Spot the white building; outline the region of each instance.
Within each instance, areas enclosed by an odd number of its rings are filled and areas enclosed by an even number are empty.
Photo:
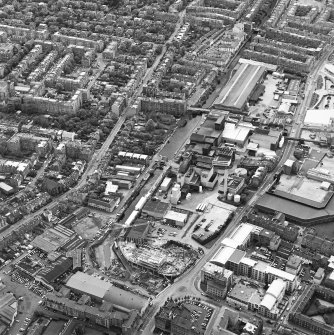
[[[230,236],[230,237],[226,238],[222,241],[222,245],[227,246],[229,246],[235,248],[244,249],[249,245],[251,237],[252,232],[258,230],[256,229],[262,230],[262,228],[256,226],[251,224],[245,223],[243,223],[238,226]]]
[[[286,282],[281,279],[275,279],[271,284],[268,289],[259,307],[259,313],[265,316],[266,317],[273,319],[277,319],[280,311],[278,308],[279,303],[281,302],[284,296],[286,288]]]

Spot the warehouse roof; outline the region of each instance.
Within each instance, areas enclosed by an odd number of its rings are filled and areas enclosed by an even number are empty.
[[[248,238],[252,231],[254,230],[255,226],[250,224],[244,223],[242,223],[242,224],[238,226],[230,236],[231,241],[232,240],[239,246],[243,245]]]
[[[187,220],[188,215],[184,213],[177,212],[175,211],[169,210],[164,217],[164,219],[179,222],[186,222]]]
[[[275,297],[269,294],[266,294],[263,299],[261,303],[261,306],[263,306],[269,310],[270,311],[271,311],[273,307],[274,307],[277,300]]]
[[[154,201],[151,200],[147,201],[143,208],[143,211],[146,212],[150,212],[163,216],[167,211],[169,207],[169,205],[170,204],[159,201]]]
[[[115,286],[111,286],[106,292],[103,298],[104,300],[113,304],[116,309],[118,308],[116,307],[124,308],[128,310],[136,309],[139,312],[143,312],[147,305],[148,301],[144,298],[129,291],[124,290]]]
[[[225,247],[225,246],[218,250],[218,251],[215,255],[211,260],[210,262],[217,265],[221,266],[225,266],[225,265],[234,252],[235,250],[234,248],[230,247]]]
[[[240,109],[243,107],[252,91],[256,86],[259,80],[265,72],[265,68],[259,65],[243,63],[241,64],[236,72],[221,92],[218,98],[214,102],[214,106],[229,108],[230,107]]]
[[[129,239],[138,239],[145,238],[146,236],[147,229],[149,225],[149,223],[145,223],[147,224],[142,224],[135,226],[129,227],[127,231],[126,237]]]
[[[267,294],[274,296],[277,300],[281,294],[285,289],[286,288],[286,284],[283,280],[279,278],[279,279],[274,280],[270,285],[266,293]]]
[[[82,272],[77,272],[67,281],[66,286],[72,289],[77,290],[96,297],[103,299],[104,295],[106,294],[107,290],[111,288],[112,286],[111,284],[105,281],[99,279],[95,277],[89,275]]]

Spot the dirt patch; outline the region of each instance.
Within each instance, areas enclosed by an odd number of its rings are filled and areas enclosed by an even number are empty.
[[[95,216],[91,217],[87,217],[79,221],[73,228],[82,238],[87,239],[91,239],[95,236],[98,231],[100,227],[104,225],[106,221],[106,219],[100,216]]]

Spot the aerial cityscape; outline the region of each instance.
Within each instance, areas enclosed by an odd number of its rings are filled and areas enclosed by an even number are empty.
[[[0,335],[334,335],[334,0],[60,0],[54,1],[0,0]]]

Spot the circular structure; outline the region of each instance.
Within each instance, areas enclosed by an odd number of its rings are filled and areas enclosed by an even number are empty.
[[[237,176],[242,177],[246,177],[247,175],[247,170],[244,168],[237,168],[237,170],[236,168],[234,172]]]

